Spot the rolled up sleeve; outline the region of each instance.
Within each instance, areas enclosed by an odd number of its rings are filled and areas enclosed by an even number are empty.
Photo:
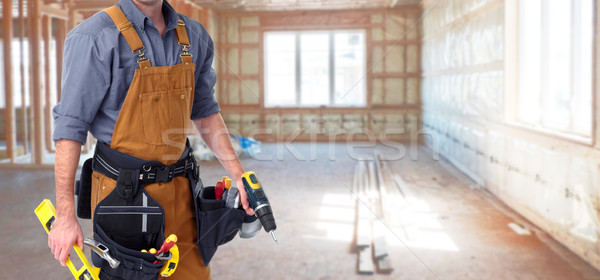
[[[61,101],[53,108],[54,127],[53,140],[69,139],[84,143],[91,125],[110,87],[111,64],[109,54],[100,41],[88,34],[84,33],[71,32],[67,37],[65,43],[63,66]]]
[[[200,74],[196,79],[194,100],[191,117],[192,120],[206,117],[216,113],[220,112],[220,108],[217,102],[214,94],[215,92],[214,87],[217,81],[217,76],[215,71],[212,67],[214,52],[213,40],[204,32],[204,36],[200,36],[200,42],[198,45],[206,49],[206,54],[203,61],[196,61],[196,72]]]

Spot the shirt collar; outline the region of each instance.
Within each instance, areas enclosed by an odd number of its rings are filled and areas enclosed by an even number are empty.
[[[138,7],[134,4],[132,0],[121,0],[119,3],[124,13],[130,22],[132,22],[134,26],[143,30],[145,28],[145,24],[146,20],[150,20],[150,18],[140,11]],[[163,5],[162,10],[165,17],[166,25],[166,31],[174,29],[177,27],[178,20],[178,16],[176,12],[173,8],[167,1],[163,1]]]

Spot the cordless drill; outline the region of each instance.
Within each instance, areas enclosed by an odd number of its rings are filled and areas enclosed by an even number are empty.
[[[264,229],[272,235],[274,241],[278,243],[274,233],[277,227],[274,219],[273,212],[265,193],[263,189],[254,172],[247,172],[242,175],[242,181],[249,200],[250,206],[254,211],[259,219]]]

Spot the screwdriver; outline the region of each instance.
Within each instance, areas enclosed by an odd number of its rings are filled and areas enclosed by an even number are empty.
[[[278,240],[275,236],[275,231],[277,227],[274,219],[273,212],[266,195],[263,189],[254,172],[247,172],[242,175],[242,181],[249,200],[250,206],[255,212],[265,230],[270,233],[274,241],[278,244]]]

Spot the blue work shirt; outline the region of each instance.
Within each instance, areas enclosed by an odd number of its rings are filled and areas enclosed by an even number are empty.
[[[75,27],[66,37],[63,66],[61,102],[53,108],[54,126],[53,140],[69,139],[85,143],[88,130],[98,140],[110,144],[117,119],[133,77],[135,69],[139,68],[137,58],[106,12],[99,12]],[[214,96],[214,86],[216,82],[216,74],[212,66],[214,51],[212,40],[203,26],[197,21],[177,13],[165,0],[163,7],[163,13],[165,18],[166,30],[162,38],[150,18],[140,11],[131,0],[121,0],[118,4],[128,19],[133,25],[145,47],[145,57],[149,59],[152,66],[169,66],[181,63],[180,56],[183,48],[177,44],[175,30],[179,17],[184,21],[190,42],[189,52],[193,55],[193,61],[196,65],[195,74],[195,91],[193,107],[190,119],[196,119],[205,117],[221,111]]]

